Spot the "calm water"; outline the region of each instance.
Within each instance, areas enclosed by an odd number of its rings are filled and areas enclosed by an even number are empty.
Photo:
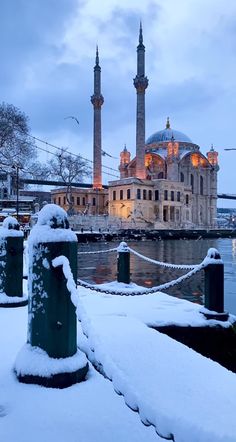
[[[205,239],[200,240],[176,240],[154,241],[129,241],[128,245],[140,253],[146,256],[157,260],[171,263],[186,264],[195,264],[200,263],[205,256],[209,248],[213,247],[218,249],[224,262],[225,268],[225,310],[230,312],[236,314],[236,239]],[[91,255],[79,255],[78,266],[78,277],[88,282],[98,284],[111,281],[116,280],[117,263],[116,252]],[[131,276],[132,282],[146,287],[150,287],[161,284],[176,278],[185,272],[178,270],[166,269],[147,262],[131,254]],[[168,294],[202,304],[203,303],[204,281],[204,270],[185,282],[176,287],[166,290]],[[85,251],[102,250],[116,247],[118,242],[98,243],[79,244],[79,251]]]

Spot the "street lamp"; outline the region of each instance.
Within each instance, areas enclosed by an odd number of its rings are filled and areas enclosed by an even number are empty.
[[[18,222],[19,214],[19,168],[20,168],[18,164],[16,164],[12,166],[12,169],[16,170],[16,218]]]

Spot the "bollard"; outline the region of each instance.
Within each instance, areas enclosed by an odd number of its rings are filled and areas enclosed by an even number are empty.
[[[77,350],[77,321],[75,307],[72,302],[61,266],[54,268],[52,264],[53,259],[62,255],[68,258],[75,283],[77,279],[77,236],[70,230],[66,212],[55,204],[47,204],[39,213],[37,225],[32,229],[29,239],[29,303],[28,342],[18,356],[15,365],[15,369],[18,379],[22,382],[42,385],[47,387],[64,388],[83,380],[88,370],[88,364],[84,354]],[[42,362],[41,372],[38,366],[38,357]],[[28,361],[28,368],[24,363],[24,359],[31,360],[31,365]],[[45,365],[48,369],[43,369],[43,360]]]
[[[129,249],[126,242],[121,242],[117,250],[118,254],[117,259],[117,281],[120,282],[128,284],[130,283],[130,254]]]
[[[205,268],[205,308],[213,312],[203,312],[207,319],[215,319],[224,321],[228,319],[228,313],[224,313],[224,265],[221,259],[221,257],[217,249],[210,248],[207,254],[207,258],[209,262]]]
[[[28,297],[23,294],[23,232],[19,230],[20,227],[18,221],[13,217],[9,216],[4,220],[2,228],[0,230],[0,307],[17,307],[26,305],[28,302]]]

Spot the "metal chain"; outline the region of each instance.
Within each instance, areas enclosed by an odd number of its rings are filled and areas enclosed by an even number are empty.
[[[164,289],[164,290],[179,284],[185,280],[189,279],[190,278],[195,274],[202,270],[205,266],[206,265],[202,262],[201,264],[197,266],[189,272],[186,274],[181,276],[175,280],[173,280],[164,284],[147,289],[138,290],[134,290],[129,292],[125,291],[112,290],[107,288],[108,289],[99,288],[98,286],[91,284],[85,282],[85,281],[78,279],[77,280],[78,285],[96,292],[114,295],[127,296],[146,295],[156,293],[156,292]]]
[[[117,248],[114,248],[105,250],[90,251],[82,252],[78,252],[78,255],[91,254],[105,253],[117,251]]]
[[[167,263],[161,262],[145,256],[139,253],[133,249],[129,247],[128,246],[128,250],[135,255],[140,258],[148,262],[168,268],[179,269],[193,269],[199,264],[195,265],[182,265]],[[118,248],[114,248],[110,249],[93,251],[90,251],[78,252],[78,255],[86,255],[93,254],[106,253],[118,251]]]
[[[148,262],[158,265],[168,268],[179,269],[194,269],[199,264],[193,265],[187,265],[173,264],[162,262],[146,257],[143,255],[130,248],[129,247],[129,251],[138,257]]]

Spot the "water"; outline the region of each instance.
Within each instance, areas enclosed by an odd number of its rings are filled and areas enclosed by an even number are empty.
[[[202,239],[200,240],[174,240],[152,241],[129,241],[128,245],[140,253],[148,257],[161,261],[178,264],[199,264],[206,255],[209,248],[213,247],[218,249],[224,262],[225,268],[225,310],[236,315],[236,239]],[[99,284],[116,280],[117,264],[116,252],[89,255],[79,255],[78,264],[78,277],[88,282]],[[166,282],[176,278],[186,272],[174,269],[167,269],[147,262],[131,254],[131,280],[137,284],[146,287],[152,287]],[[201,304],[203,303],[204,283],[204,270],[188,280],[175,287],[166,290],[167,293],[177,297]],[[98,242],[97,243],[79,244],[79,251],[86,251],[103,250],[116,247],[119,243],[115,242],[106,243]]]

